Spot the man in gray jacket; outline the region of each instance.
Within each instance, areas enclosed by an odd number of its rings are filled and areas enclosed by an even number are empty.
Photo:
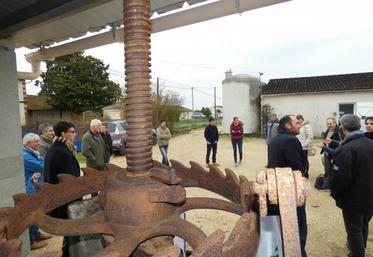
[[[54,132],[52,125],[51,125],[47,123],[43,123],[39,125],[38,130],[38,131],[40,135],[40,144],[39,149],[40,157],[41,155],[44,159],[48,150],[52,145],[53,144]]]
[[[83,135],[82,142],[82,153],[85,157],[87,166],[105,172],[106,168],[104,160],[105,150],[105,143],[103,139],[100,134],[101,126],[102,125],[101,121],[97,119],[93,119],[90,123],[90,129]]]

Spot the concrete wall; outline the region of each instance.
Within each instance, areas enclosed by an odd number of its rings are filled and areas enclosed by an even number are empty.
[[[20,192],[24,192],[24,176],[23,161],[21,152],[22,146],[19,99],[18,92],[18,87],[16,75],[16,59],[14,49],[14,44],[10,41],[0,41],[0,129],[0,207],[7,206],[13,206],[12,194],[13,195]],[[29,242],[27,230],[23,235],[23,256],[29,255]]]
[[[257,132],[260,122],[259,111],[259,107],[260,81],[256,78],[251,77],[246,75],[236,75],[232,76],[230,73],[223,82],[223,105],[224,109],[223,114],[223,133],[230,133],[230,125],[233,119],[237,115],[244,124],[244,133],[252,133]]]
[[[329,117],[332,116],[339,118],[339,104],[355,103],[355,113],[356,111],[356,102],[373,102],[373,90],[370,91],[350,92],[318,93],[301,94],[287,95],[274,95],[270,96],[266,95],[261,95],[261,102],[262,106],[266,104],[270,105],[275,113],[277,113],[280,117],[287,114],[302,114],[307,122],[308,120],[313,129],[315,136],[321,136],[321,132],[326,130],[325,120]]]

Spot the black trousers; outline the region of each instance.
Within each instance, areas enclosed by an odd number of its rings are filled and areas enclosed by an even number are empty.
[[[347,234],[347,240],[350,251],[347,257],[364,257],[368,234],[369,222],[372,217],[372,214],[368,214],[356,213],[345,210],[342,210],[345,227]]]
[[[308,150],[303,150],[303,153],[305,157],[306,161],[306,165],[305,169],[304,174],[307,174],[308,176],[309,172],[309,167],[308,154]]]
[[[330,160],[328,155],[325,152],[323,157],[324,159],[324,169],[325,173],[324,174],[324,178],[323,189],[330,189],[331,172],[332,168],[331,160]]]
[[[217,143],[213,144],[212,142],[211,144],[207,144],[206,162],[206,164],[208,164],[210,163],[210,159],[211,149],[212,151],[212,162],[215,163],[216,161],[217,147]]]

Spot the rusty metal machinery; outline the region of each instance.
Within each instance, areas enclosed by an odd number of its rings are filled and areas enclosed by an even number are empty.
[[[308,181],[303,178],[299,172],[293,172],[289,169],[259,170],[256,182],[251,182],[243,176],[238,177],[229,169],[225,169],[225,174],[212,165],[208,171],[195,162],[191,162],[191,168],[187,167],[176,161],[171,161],[172,167],[166,167],[152,160],[151,128],[152,122],[150,79],[150,0],[124,0],[124,28],[126,83],[126,113],[128,120],[127,169],[108,164],[108,172],[99,172],[90,168],[83,168],[84,176],[78,178],[64,174],[59,175],[60,183],[56,185],[45,183],[36,183],[37,192],[35,196],[20,194],[14,195],[14,207],[0,208],[0,257],[19,257],[21,243],[18,236],[32,224],[36,224],[44,231],[53,235],[76,236],[91,234],[111,235],[114,240],[95,257],[130,257],[141,243],[159,236],[177,236],[186,240],[194,250],[192,257],[242,257],[255,256],[258,248],[259,240],[259,215],[266,215],[267,196],[271,204],[279,204],[280,210],[283,227],[285,256],[300,256],[296,211],[296,206],[304,203],[308,188]],[[224,233],[219,230],[208,236],[199,228],[191,223],[180,218],[180,214],[193,209],[213,209],[226,211],[242,216],[226,241]],[[47,215],[53,209],[100,190],[99,200],[102,210],[87,219],[67,220],[53,218]],[[201,197],[187,198],[185,188],[196,187],[205,189],[224,197],[226,200]],[[180,250],[172,246],[156,253],[154,257],[178,256]],[[259,212],[254,212],[253,206],[259,204]]]

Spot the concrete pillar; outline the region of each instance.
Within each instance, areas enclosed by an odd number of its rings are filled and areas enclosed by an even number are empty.
[[[0,43],[0,206],[13,206],[12,195],[25,191],[24,172],[22,154],[22,141],[20,117],[19,99],[18,92],[18,85],[16,76],[17,72],[15,51],[13,42],[8,40],[1,40]],[[22,237],[23,243],[22,255],[25,256],[29,254],[29,242],[27,231]]]

